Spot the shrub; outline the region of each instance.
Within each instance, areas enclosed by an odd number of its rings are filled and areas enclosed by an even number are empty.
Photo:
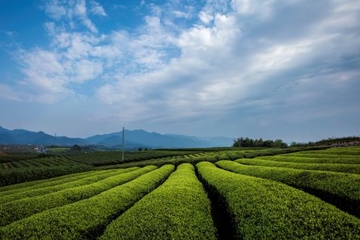
[[[175,172],[169,177],[167,181],[158,188],[146,196],[108,226],[104,234],[100,239],[116,239],[119,235],[124,239],[216,239],[215,232],[216,231],[211,218],[210,202],[202,185],[196,177],[193,165],[187,164],[181,164]]]
[[[132,180],[141,175],[154,169],[153,165],[141,169],[126,173],[126,170],[119,170],[114,173],[109,173],[103,180],[92,177],[92,179],[85,179],[85,181],[90,180],[90,184],[85,182],[82,186],[71,187],[71,183],[68,183],[69,187],[60,191],[54,192],[48,194],[30,197],[25,197],[15,201],[5,203],[7,204],[0,205],[0,226],[3,226],[17,220],[19,220],[32,215],[33,214],[41,212],[51,208],[62,206],[68,204],[88,198],[96,195],[111,188]],[[7,200],[11,200],[12,195],[4,197]],[[38,191],[30,191],[30,196],[32,192],[40,192]],[[15,193],[15,197],[19,195]]]
[[[211,163],[207,162],[196,164],[200,175],[209,186],[219,197],[220,203],[224,204],[231,219],[232,226],[235,231],[234,239],[305,239],[309,238],[316,239],[354,239],[360,237],[360,220],[309,194],[283,184],[265,179],[257,178],[234,173],[220,169]],[[223,161],[220,165],[224,165],[228,161]]]
[[[239,159],[234,162],[236,162],[247,165],[263,166],[278,167],[290,168],[297,169],[312,170],[331,171],[336,172],[351,173],[360,174],[360,165],[350,164],[338,164],[316,163],[308,163],[288,162],[272,161],[271,162],[272,158],[264,159],[259,158],[255,158],[253,159]]]
[[[141,176],[132,181],[109,190],[90,198],[60,207],[51,209],[32,216],[28,218],[10,224],[0,229],[0,238],[5,239],[86,239],[88,238],[93,239],[97,237],[109,223],[112,219],[117,217],[145,195],[157,187],[174,169],[174,165],[165,165],[165,166]]]
[[[281,182],[300,189],[315,195],[356,216],[360,217],[360,176],[356,174],[349,174],[332,172],[305,170],[301,170],[275,167],[253,166],[248,166],[230,161],[220,161],[215,164],[224,169],[238,173],[258,177],[265,178]]]

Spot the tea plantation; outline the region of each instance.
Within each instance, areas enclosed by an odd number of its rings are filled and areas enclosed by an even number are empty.
[[[0,239],[152,239],[360,239],[360,147],[346,147],[301,151],[304,149],[231,149],[193,150],[134,153],[125,161],[120,160],[119,153],[92,153],[86,154],[43,156],[36,158],[3,160],[0,165],[0,229]]]

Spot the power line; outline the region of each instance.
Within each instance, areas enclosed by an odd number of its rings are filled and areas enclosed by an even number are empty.
[[[125,130],[123,126],[122,137],[122,162],[124,162],[124,158],[125,146]]]

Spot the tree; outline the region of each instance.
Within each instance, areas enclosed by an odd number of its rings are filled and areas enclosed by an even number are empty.
[[[256,139],[252,139],[247,137],[245,138],[241,137],[234,140],[233,147],[261,147],[272,148],[270,147],[282,148],[287,147],[287,144],[282,141],[281,139],[271,140],[263,140],[262,138]]]
[[[77,151],[78,152],[82,150],[82,148],[77,144],[76,144],[72,146],[70,150],[73,151]]]
[[[285,143],[280,139],[276,139],[273,144],[273,147],[280,148],[287,147],[287,144]]]

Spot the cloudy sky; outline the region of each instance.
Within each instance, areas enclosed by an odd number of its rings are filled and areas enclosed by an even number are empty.
[[[231,0],[170,0],[166,1],[134,0],[113,1],[109,0],[49,0],[43,1],[1,0],[0,8],[0,126],[10,129],[21,128],[74,137],[86,137],[94,134],[120,131],[123,125],[128,129],[141,129],[163,133],[172,133],[196,136],[211,136],[246,137],[272,139],[280,138],[286,141],[308,141],[331,137],[360,135],[360,0]]]

